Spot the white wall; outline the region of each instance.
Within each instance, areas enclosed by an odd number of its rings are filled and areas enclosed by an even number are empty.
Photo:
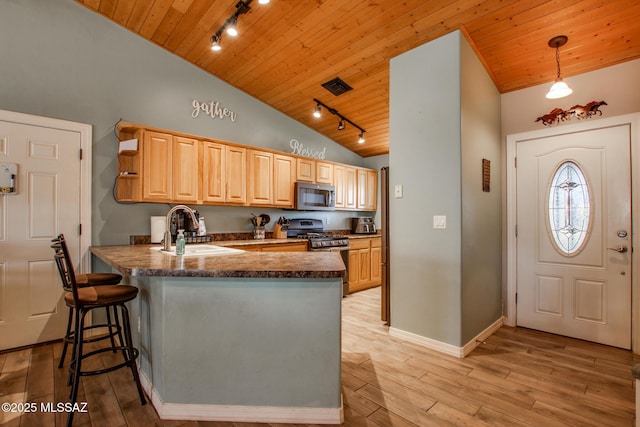
[[[599,70],[563,79],[573,90],[572,94],[565,98],[553,100],[546,100],[545,95],[551,85],[554,76],[550,76],[549,83],[513,92],[502,94],[502,132],[504,137],[512,134],[545,128],[540,122],[534,122],[538,117],[548,113],[555,108],[569,109],[575,105],[584,105],[592,101],[606,101],[608,105],[601,107],[602,115],[587,120],[593,121],[599,118],[612,117],[640,111],[640,60],[634,60]],[[578,122],[575,118],[561,123],[553,126],[561,126]],[[550,64],[552,71],[554,64]]]

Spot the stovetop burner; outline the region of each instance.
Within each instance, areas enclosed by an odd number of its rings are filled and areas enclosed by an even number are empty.
[[[349,241],[347,237],[343,235],[329,233],[324,231],[322,221],[315,219],[294,219],[290,221],[287,233],[288,237],[304,238],[308,240],[308,246],[310,250],[348,247]]]

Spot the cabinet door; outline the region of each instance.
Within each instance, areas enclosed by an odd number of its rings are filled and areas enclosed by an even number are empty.
[[[357,172],[356,168],[346,166],[345,169],[345,185],[344,194],[345,204],[344,209],[357,209],[357,198],[358,194],[357,189]]]
[[[333,171],[334,167],[333,164],[325,162],[316,161],[316,178],[315,182],[317,183],[328,184],[333,185]]]
[[[377,173],[375,170],[359,168],[357,170],[357,209],[364,210],[376,210],[377,196]]]
[[[203,159],[202,182],[202,198],[203,202],[216,203],[223,203],[225,199],[226,154],[225,145],[209,141],[203,142]]]
[[[248,154],[249,158],[248,185],[249,192],[248,197],[248,203],[251,205],[273,205],[273,154],[254,150],[249,150]]]
[[[358,250],[359,282],[360,285],[369,285],[371,281],[371,256],[370,249],[362,249]]]
[[[231,146],[225,146],[226,175],[225,188],[225,200],[227,203],[240,204],[246,204],[247,188],[246,148]]]
[[[304,159],[298,158],[296,163],[297,165],[296,180],[299,181],[311,182],[315,182],[315,161],[311,159]]]
[[[172,195],[171,185],[172,169],[172,150],[173,136],[168,134],[148,131],[144,133],[143,144],[143,199],[151,201],[171,201]]]
[[[345,180],[346,179],[345,172],[345,167],[341,165],[334,165],[333,178],[333,184],[335,187],[335,208],[345,208],[345,187],[346,189]]]
[[[359,255],[358,250],[349,250],[349,264],[348,279],[350,293],[358,289],[359,281]]]
[[[183,202],[190,202],[194,203],[198,201],[199,173],[199,149],[200,145],[198,140],[178,136],[174,136],[173,143],[173,157],[172,178],[173,200]]]
[[[371,245],[370,255],[371,263],[371,285],[380,285],[382,282],[381,278],[382,272],[382,253],[380,245],[381,241],[380,237],[372,240]]]
[[[292,208],[294,205],[294,196],[295,166],[295,158],[281,155],[274,155],[273,159],[274,167],[274,171],[273,175],[274,179],[273,192],[273,204],[279,207],[288,207]]]

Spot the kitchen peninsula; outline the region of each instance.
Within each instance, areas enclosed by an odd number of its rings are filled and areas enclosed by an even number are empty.
[[[90,252],[124,275],[124,281],[139,288],[140,293],[129,309],[134,331],[134,342],[140,351],[139,365],[143,384],[161,418],[166,419],[323,424],[340,424],[342,417],[340,374],[342,278],[346,271],[339,253],[332,252],[255,252],[247,251],[215,256],[202,255],[178,257],[158,250],[158,245],[94,246]]]

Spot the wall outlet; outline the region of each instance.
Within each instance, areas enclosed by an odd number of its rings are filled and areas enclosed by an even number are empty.
[[[433,217],[433,228],[436,229],[446,229],[446,216],[438,215],[437,215]]]
[[[394,197],[397,198],[402,198],[403,196],[403,185],[399,184],[396,184],[394,188]]]

